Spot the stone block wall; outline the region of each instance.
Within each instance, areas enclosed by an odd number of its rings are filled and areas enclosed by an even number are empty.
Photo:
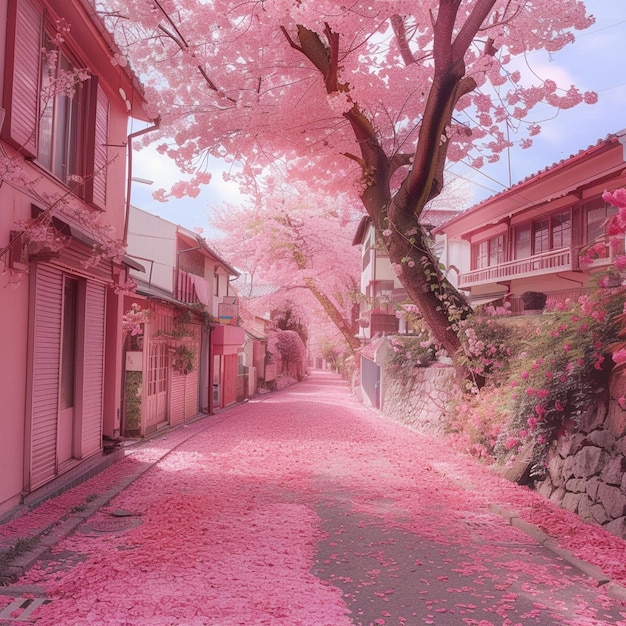
[[[454,367],[437,367],[419,368],[415,370],[412,381],[407,385],[388,377],[386,380],[382,410],[383,414],[418,431],[434,434],[443,434],[443,417],[447,403],[452,399],[451,392],[459,388]]]
[[[622,409],[623,399],[626,394],[626,376],[620,374],[612,377],[609,387],[608,401],[600,401],[585,413],[578,424],[573,424],[550,448],[547,461],[547,471],[545,479],[537,483],[537,489],[543,496],[576,513],[585,519],[602,525],[613,534],[626,539],[626,410]]]

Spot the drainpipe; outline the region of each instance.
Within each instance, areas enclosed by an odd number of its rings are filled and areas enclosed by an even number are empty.
[[[138,137],[158,129],[160,126],[160,117],[154,120],[154,124],[141,130],[131,133],[127,137],[127,159],[128,163],[127,172],[127,196],[125,210],[124,225],[123,240],[124,244],[127,244],[127,238],[128,234],[132,184],[132,162],[133,140]]]

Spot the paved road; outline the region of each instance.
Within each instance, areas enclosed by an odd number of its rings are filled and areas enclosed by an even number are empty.
[[[478,467],[447,449],[445,443],[411,432],[359,404],[334,374],[315,371],[305,382],[202,420],[189,428],[193,435],[175,445],[146,471],[62,541],[14,586],[16,596],[36,595],[47,601],[22,617],[42,625],[137,625],[221,626],[262,624],[288,626],[411,625],[626,624],[626,606],[606,594],[605,588],[527,534],[515,528],[491,508],[496,496],[514,488]],[[521,488],[513,500],[540,506]],[[0,594],[0,610],[13,599]],[[167,434],[159,445],[167,448]],[[145,463],[147,452],[135,462]]]

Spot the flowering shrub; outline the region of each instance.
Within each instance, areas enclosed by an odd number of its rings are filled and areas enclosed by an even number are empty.
[[[503,397],[506,388],[501,388],[494,386],[485,386],[477,393],[465,397],[451,405],[446,413],[446,432],[458,448],[471,455],[488,461],[494,458],[496,447],[505,436],[507,425],[510,419],[508,403]]]
[[[597,390],[604,388],[609,361],[606,357],[607,348],[614,344],[618,331],[615,322],[624,311],[622,289],[598,289],[593,296],[580,297],[579,302],[559,306],[542,316],[499,318],[478,313],[462,323],[464,358],[471,371],[484,379],[484,386],[473,385],[473,394],[451,408],[448,414],[447,430],[465,450],[481,458],[504,460],[529,443],[533,443],[533,476],[541,475],[547,447],[559,430],[570,420],[576,421],[592,401]],[[614,353],[614,363],[626,363],[626,344]]]
[[[462,346],[462,353],[459,359],[475,377],[483,380],[488,376],[495,376],[499,378],[506,376],[511,356],[520,350],[519,345],[526,331],[523,325],[513,323],[504,316],[509,314],[508,309],[497,309],[490,307],[481,312],[477,312],[472,316],[458,322],[459,334]],[[476,391],[480,385],[470,383],[471,390]]]
[[[593,400],[595,393],[605,387],[608,372],[606,356],[607,348],[617,335],[614,319],[619,306],[623,309],[621,293],[608,291],[598,291],[593,297],[583,296],[567,310],[553,312],[540,318],[526,351],[517,356],[513,363],[509,385],[515,391],[510,395],[511,420],[508,426],[509,445],[504,448],[514,449],[531,438],[535,442],[533,475],[543,474],[543,460],[549,444],[556,436],[558,431],[570,420],[576,421]]]
[[[389,338],[390,349],[387,354],[386,365],[391,376],[397,380],[405,384],[411,380],[417,368],[430,366],[436,359],[438,354],[438,347],[427,328],[417,329],[417,334],[408,336],[394,336]]]

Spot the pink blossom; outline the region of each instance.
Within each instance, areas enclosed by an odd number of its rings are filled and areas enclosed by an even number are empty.
[[[518,437],[510,436],[506,439],[504,446],[505,445],[506,450],[509,450],[518,445],[520,441]]]
[[[612,358],[614,362],[616,365],[620,365],[626,362],[626,348],[621,348],[612,354]]]

